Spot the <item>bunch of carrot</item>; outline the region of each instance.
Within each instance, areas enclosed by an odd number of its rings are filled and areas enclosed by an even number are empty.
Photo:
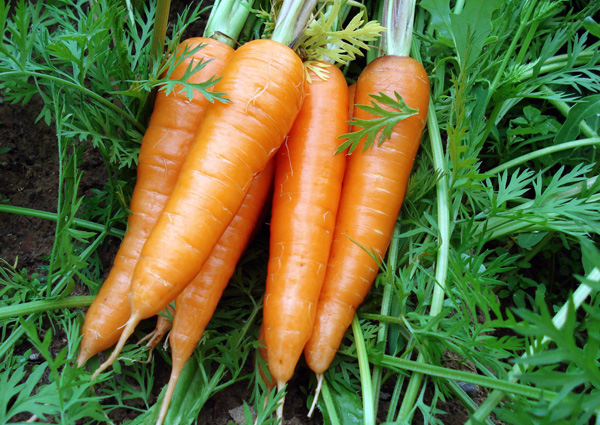
[[[292,29],[298,28],[298,16],[307,16],[317,2],[284,1],[272,38],[249,41],[236,50],[210,38],[186,40],[183,47],[199,43],[205,46],[179,65],[182,73],[193,61],[213,59],[191,78],[203,82],[213,75],[220,78],[213,91],[226,94],[229,102],[209,103],[200,95],[190,101],[175,93],[168,96],[160,93],[140,152],[138,178],[132,199],[128,230],[110,274],[86,316],[78,362],[82,366],[90,356],[117,344],[110,357],[95,373],[94,378],[114,361],[140,320],[156,315],[175,301],[175,314],[170,338],[173,367],[157,423],[163,422],[179,373],[197,345],[250,238],[272,187],[270,248],[261,336],[270,376],[280,391],[290,379],[303,351],[309,367],[319,376],[328,368],[353,317],[378,272],[378,262],[386,252],[423,131],[429,101],[427,76],[422,66],[410,57],[390,54],[374,60],[363,71],[351,91],[340,68],[323,60],[304,67],[298,55],[287,44],[298,38]],[[378,133],[374,147],[337,152],[342,137],[353,138],[351,133],[375,117],[373,108],[359,106],[373,103],[373,94],[401,97],[414,112],[396,124],[385,142]],[[361,147],[366,137],[354,137]],[[394,113],[394,108],[383,105],[383,109]]]

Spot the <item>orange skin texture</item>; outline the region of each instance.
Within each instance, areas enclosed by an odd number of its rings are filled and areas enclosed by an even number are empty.
[[[269,360],[269,369],[278,386],[289,381],[293,374],[298,360],[312,331],[318,298],[325,275],[340,196],[345,165],[344,154],[335,155],[336,148],[342,142],[337,138],[348,131],[348,88],[342,72],[336,66],[328,66],[328,80],[322,80],[311,72],[312,83],[307,84],[306,95],[302,108],[284,144],[277,153],[270,233],[270,250],[263,310],[264,340]]]
[[[141,145],[138,161],[137,182],[132,196],[126,234],[116,255],[112,269],[87,313],[82,331],[82,339],[78,361],[79,366],[83,365],[90,357],[112,346],[117,342],[130,315],[128,296],[132,276],[143,246],[156,222],[172,191],[180,171],[209,102],[199,93],[195,93],[191,102],[184,93],[176,93],[177,89],[166,97],[163,90],[157,93],[153,112]],[[193,47],[199,44],[205,45],[192,56],[197,60],[210,60],[204,67],[189,78],[189,82],[201,83],[220,72],[233,53],[233,48],[214,39],[197,37],[186,40],[179,46],[182,52],[185,45]],[[181,78],[192,60],[191,56],[179,64],[172,74],[172,78]]]
[[[364,249],[375,252],[381,260],[387,249],[404,197],[410,174],[426,122],[429,100],[429,81],[423,66],[411,57],[385,56],[372,61],[362,72],[357,83],[355,98],[355,104],[370,105],[370,94],[385,93],[394,98],[394,90],[402,96],[407,105],[418,110],[418,114],[403,120],[395,126],[391,137],[380,146],[374,146],[362,153],[362,142],[352,154],[348,156],[338,216],[326,275],[318,305],[316,320],[312,335],[305,348],[305,357],[310,368],[317,374],[322,374],[330,365],[347,329],[351,324],[356,310],[367,294],[379,270],[378,264]],[[371,115],[355,106],[354,117],[370,120]]]
[[[129,332],[133,324],[156,314],[177,297],[198,273],[211,254],[212,250],[241,205],[253,179],[267,164],[282,143],[300,108],[303,98],[304,74],[301,60],[292,50],[276,41],[262,39],[248,42],[236,50],[222,72],[222,79],[214,86],[214,91],[226,93],[231,102],[211,104],[206,112],[195,142],[189,152],[171,196],[144,246],[133,276],[129,300],[132,314],[128,322]],[[119,344],[127,334],[124,332]]]
[[[254,179],[247,195],[238,211],[212,251],[211,255],[195,278],[176,299],[176,307],[173,324],[169,339],[171,347],[172,370],[166,393],[161,406],[160,419],[159,424],[164,419],[177,382],[183,368],[197,346],[206,328],[216,309],[223,292],[232,276],[238,262],[253,234],[271,188],[275,161],[271,160],[264,169]]]

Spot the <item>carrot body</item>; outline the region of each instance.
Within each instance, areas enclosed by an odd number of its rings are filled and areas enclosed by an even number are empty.
[[[255,175],[264,168],[282,143],[292,124],[302,103],[304,80],[303,67],[300,58],[288,47],[272,40],[260,39],[248,42],[236,50],[222,72],[222,79],[213,87],[216,92],[226,93],[231,103],[213,103],[206,111],[202,125],[183,166],[174,190],[142,250],[141,256],[134,270],[129,298],[131,315],[116,348],[109,359],[96,371],[94,377],[112,363],[139,321],[156,314],[179,295],[200,270],[220,237],[239,208]]]
[[[285,143],[276,155],[276,166],[270,230],[270,252],[263,313],[264,325],[264,340],[269,359],[269,370],[279,387],[289,381],[293,374],[298,360],[311,333],[318,300],[327,265],[341,190],[345,164],[345,155],[334,155],[339,142],[338,136],[348,131],[348,87],[342,72],[336,66],[328,66],[328,80],[322,80],[310,71],[312,83],[307,84],[305,101]]]
[[[157,424],[161,424],[166,415],[169,403],[181,372],[200,340],[208,323],[212,317],[223,292],[235,270],[238,261],[245,249],[252,235],[271,188],[274,166],[271,160],[265,169],[255,177],[242,205],[212,251],[211,255],[195,278],[176,299],[176,310],[169,340],[171,346],[172,370],[166,392],[162,404]]]
[[[122,327],[127,321],[130,315],[128,296],[133,271],[141,252],[142,247],[172,191],[181,168],[209,102],[199,93],[194,95],[191,101],[182,93],[175,91],[166,96],[163,90],[157,93],[153,113],[142,142],[138,160],[137,181],[131,200],[131,214],[128,219],[127,232],[118,251],[112,268],[93,303],[87,311],[82,333],[82,338],[78,360],[79,367],[83,365],[90,357],[114,345],[121,335]],[[184,46],[194,47],[200,44],[205,45],[191,57],[181,62],[173,73],[172,78],[181,78],[192,60],[211,61],[189,78],[189,82],[200,83],[219,73],[233,52],[232,48],[221,42],[212,39],[198,37],[186,40],[178,47],[182,53]]]
[[[362,72],[356,85],[355,104],[370,104],[370,94],[385,93],[394,98],[394,90],[402,96],[407,105],[418,110],[418,114],[403,120],[395,126],[390,139],[363,152],[361,145],[348,157],[338,215],[327,272],[318,305],[316,320],[312,335],[305,348],[305,357],[310,368],[318,374],[322,374],[329,366],[358,307],[368,292],[378,272],[378,264],[365,250],[372,251],[381,259],[388,247],[396,220],[400,210],[415,156],[417,152],[426,120],[429,98],[429,84],[427,75],[421,64],[409,57],[395,56],[385,56],[374,60]],[[371,120],[372,115],[359,108],[354,108],[354,117]]]

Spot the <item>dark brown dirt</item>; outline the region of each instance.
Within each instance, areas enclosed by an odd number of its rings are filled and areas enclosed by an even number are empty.
[[[58,187],[58,156],[54,132],[42,122],[34,123],[41,108],[41,99],[34,98],[27,106],[0,104],[0,150],[10,149],[0,155],[0,194],[2,202],[16,206],[33,208],[52,212],[56,212]],[[40,257],[50,254],[54,238],[55,224],[51,221],[12,214],[0,214],[0,257],[13,265],[18,258],[18,265],[32,271],[40,264]]]

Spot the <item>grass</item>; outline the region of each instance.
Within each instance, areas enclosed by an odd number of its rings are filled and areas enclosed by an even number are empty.
[[[359,312],[326,378],[318,407],[326,424],[342,424],[351,417],[364,424],[448,423],[440,408],[447,400],[458,400],[470,414],[470,423],[561,424],[598,423],[600,378],[599,254],[600,202],[598,174],[600,63],[600,26],[593,19],[600,5],[571,1],[446,2],[441,0],[424,0],[417,5],[411,54],[423,62],[430,76],[432,97],[428,125],[390,248],[374,287]],[[57,135],[59,186],[55,213],[17,207],[3,197],[0,212],[53,220],[56,224],[52,250],[35,271],[3,262],[0,271],[0,424],[33,419],[53,423],[109,423],[125,411],[130,424],[150,422],[156,415],[161,396],[157,368],[169,362],[169,350],[159,347],[153,361],[146,363],[147,350],[134,344],[127,345],[114,370],[101,375],[97,384],[89,382],[98,358],[82,369],[74,367],[83,315],[77,307],[88,305],[102,282],[98,251],[107,238],[123,235],[139,144],[148,118],[145,106],[153,88],[169,84],[159,76],[169,64],[149,59],[156,7],[151,2],[130,11],[120,3],[109,1],[0,2],[0,92],[4,102],[26,103],[38,95],[45,102],[40,116]],[[260,319],[267,255],[265,235],[250,246],[230,283],[222,303],[182,377],[167,424],[192,424],[211,396],[240,383],[252,389],[245,413],[249,418],[251,405],[262,423],[273,423],[277,399],[274,394],[265,402],[266,391],[251,372]],[[102,158],[108,178],[104,189],[81,195],[83,143],[91,143]],[[188,9],[172,24],[165,43],[168,50],[200,15],[201,6]],[[478,406],[458,383],[475,384],[487,394]],[[345,68],[351,81],[360,69],[358,61]],[[306,404],[310,406],[314,380],[309,385]],[[193,87],[207,94],[208,84]]]

